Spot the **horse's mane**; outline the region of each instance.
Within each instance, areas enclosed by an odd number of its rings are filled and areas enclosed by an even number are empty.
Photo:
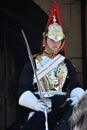
[[[78,103],[74,106],[72,114],[70,118],[71,126],[72,128],[76,126],[82,127],[84,124],[84,122],[87,122],[87,90],[86,90],[83,95],[81,99],[77,102]],[[87,126],[87,123],[84,125]],[[87,128],[85,129],[87,130]],[[85,130],[84,128],[83,130]]]

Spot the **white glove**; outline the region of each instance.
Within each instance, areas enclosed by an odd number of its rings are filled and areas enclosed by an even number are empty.
[[[48,108],[46,104],[44,104],[46,103],[41,100],[38,100],[35,106],[34,105],[34,110],[38,111],[45,112],[45,110],[49,109]]]
[[[46,104],[46,103],[41,100],[38,100],[35,96],[31,91],[27,91],[25,92],[20,96],[19,100],[19,104],[25,107],[29,108],[33,110],[40,111],[44,112],[46,108],[47,111],[48,108]]]
[[[79,100],[77,96],[71,98],[67,98],[66,102],[67,100],[67,103],[70,99],[72,102],[70,105],[72,106],[75,105],[78,101]]]
[[[70,94],[70,98],[67,99],[67,101],[71,99],[72,101],[72,103],[70,105],[72,106],[76,104],[80,99],[84,93],[84,90],[82,88],[76,87],[78,88],[73,89]]]

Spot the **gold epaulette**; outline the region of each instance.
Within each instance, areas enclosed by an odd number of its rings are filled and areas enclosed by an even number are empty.
[[[43,59],[42,60],[42,55],[37,55],[36,57],[38,60],[42,65],[43,67],[45,64],[45,63]]]
[[[43,67],[45,64],[42,58],[42,55],[41,55],[37,53],[38,54],[34,54],[32,57],[37,59],[42,65]]]

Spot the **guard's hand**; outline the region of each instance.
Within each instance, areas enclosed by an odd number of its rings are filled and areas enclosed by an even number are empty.
[[[35,105],[34,109],[37,111],[46,112],[44,111],[49,109],[48,108],[46,104],[43,100],[38,100],[36,105]]]
[[[71,101],[72,99],[72,103],[70,105],[72,106],[76,104],[81,98],[84,93],[84,90],[82,88],[76,87],[78,88],[75,88],[71,91],[70,96]]]
[[[67,101],[71,100],[72,102],[71,101],[70,105],[73,106],[78,102],[78,97],[76,95],[75,97],[69,98],[67,98]]]
[[[72,100],[72,103],[69,105],[74,106],[78,101],[78,97],[76,95],[75,97],[69,98],[68,99],[68,100]]]

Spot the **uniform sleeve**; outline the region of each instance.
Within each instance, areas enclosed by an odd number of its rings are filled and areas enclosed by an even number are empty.
[[[74,88],[80,87],[81,88],[82,88],[81,84],[79,82],[76,70],[75,66],[73,65],[69,59],[67,59],[65,60],[68,70],[68,74],[67,83],[70,89],[71,92]]]
[[[19,81],[18,93],[18,97],[24,92],[28,90],[33,91],[33,85],[32,87],[33,79],[33,71],[31,65],[30,60],[28,60],[24,67],[20,76]]]

